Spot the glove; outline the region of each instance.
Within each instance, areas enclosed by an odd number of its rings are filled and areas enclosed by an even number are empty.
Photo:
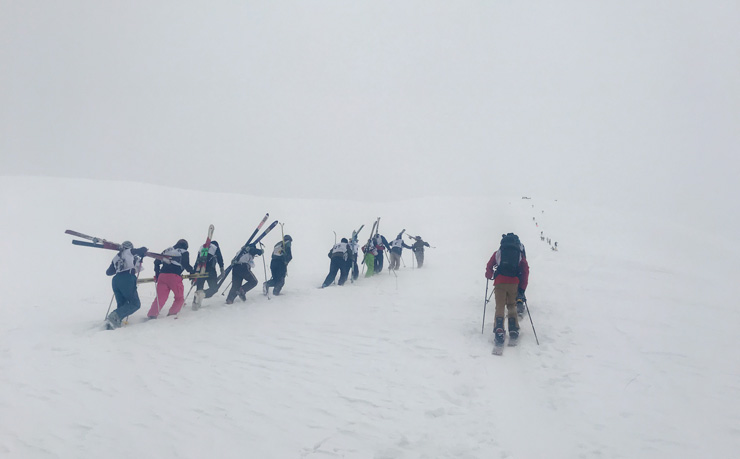
[[[157,283],[158,281],[158,275],[160,274],[156,273],[154,277],[154,282]]]
[[[148,248],[146,247],[141,247],[140,250],[143,254],[146,254],[148,252]]]
[[[494,279],[493,271],[486,271],[485,276],[487,279],[492,280]]]
[[[525,290],[521,288],[518,288],[518,296],[523,297],[525,296]]]

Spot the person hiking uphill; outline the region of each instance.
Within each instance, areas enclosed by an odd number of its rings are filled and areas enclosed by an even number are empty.
[[[377,250],[377,254],[374,259],[374,272],[377,274],[381,274],[383,267],[383,258],[384,250],[387,249],[390,251],[390,246],[386,238],[382,235],[378,233],[374,236],[372,240]]]
[[[137,278],[137,274],[141,269],[141,263],[142,259],[148,250],[146,247],[135,249],[130,241],[124,241],[117,255],[115,255],[110,265],[106,271],[106,275],[113,276],[112,283],[112,288],[117,304],[117,308],[109,313],[106,319],[106,327],[110,329],[120,328],[122,319],[132,314],[140,308],[141,304],[138,294],[136,282]]]
[[[429,243],[423,241],[420,236],[408,236],[413,238],[415,242],[412,244],[411,248],[416,258],[418,268],[422,268],[424,261],[424,247],[430,247]]]
[[[273,287],[273,295],[279,295],[284,285],[287,274],[287,265],[292,259],[292,237],[286,234],[283,239],[274,246],[270,265],[271,275],[271,279],[267,281],[263,284],[263,293],[268,295],[270,287]]]
[[[242,301],[246,301],[246,293],[256,286],[258,282],[252,271],[255,256],[259,256],[263,254],[262,250],[253,245],[242,247],[233,260],[232,279],[232,285],[226,300],[226,304],[233,304],[237,294]],[[246,281],[243,286],[242,283],[243,281]]]
[[[342,237],[341,241],[333,246],[328,255],[331,260],[330,271],[322,285],[322,289],[332,284],[335,280],[337,272],[340,272],[340,277],[337,284],[341,286],[346,282],[349,271],[349,264],[347,263],[350,258],[351,249],[347,239]]]
[[[155,260],[154,264],[156,289],[156,296],[146,316],[151,319],[156,319],[167,301],[171,290],[174,294],[174,300],[172,305],[169,310],[168,315],[174,315],[179,313],[184,302],[184,291],[182,275],[183,270],[187,270],[191,274],[196,270],[190,265],[188,249],[188,242],[184,239],[179,239],[175,245],[166,249],[162,254],[172,257],[165,261]]]
[[[403,248],[412,249],[412,247],[405,244],[403,241],[402,237],[405,231],[404,228],[390,244],[389,265],[389,270],[395,270],[399,269],[401,260],[402,252]]]
[[[206,270],[207,276],[195,280],[195,292],[192,305],[192,310],[198,310],[202,304],[203,298],[210,298],[218,292],[218,279],[219,275],[215,266],[219,266],[222,274],[224,271],[224,262],[218,241],[211,241],[208,250],[206,261]],[[206,280],[208,283],[209,289],[204,290]]]
[[[510,338],[517,339],[519,335],[519,328],[516,305],[517,297],[520,291],[523,296],[528,284],[529,268],[524,247],[517,236],[511,232],[502,236],[500,247],[491,257],[486,266],[485,278],[494,280],[495,313],[495,321],[494,330],[496,344],[501,345],[505,341],[504,323],[505,311],[508,310],[508,327]]]

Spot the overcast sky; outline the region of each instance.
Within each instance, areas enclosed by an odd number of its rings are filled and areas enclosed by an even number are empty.
[[[137,180],[181,187],[287,197],[334,197],[382,200],[427,195],[516,194],[566,198],[587,195],[632,204],[649,198],[677,208],[738,186],[737,150],[740,143],[740,1],[636,0],[608,1],[220,1],[0,1],[0,173]]]

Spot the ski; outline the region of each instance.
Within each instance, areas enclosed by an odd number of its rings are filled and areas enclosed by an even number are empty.
[[[515,338],[514,338],[510,336],[509,338],[508,345],[509,347],[513,347],[517,346],[519,338],[518,336]]]
[[[180,276],[184,279],[193,279],[206,278],[208,277],[207,273],[203,275],[202,276],[200,273],[190,274],[188,274]],[[142,278],[137,280],[137,284],[150,283],[155,282],[155,278]]]
[[[206,273],[207,263],[207,259],[214,229],[214,225],[210,224],[206,241],[200,249],[199,252],[195,268],[195,272],[205,277]],[[197,281],[193,280],[193,284]]]
[[[218,279],[218,287],[219,289],[233,268],[234,263],[243,249],[251,245],[255,245],[259,243],[279,222],[276,220],[268,226],[258,238],[253,241],[252,239],[267,218],[268,218],[269,214],[266,214],[265,218],[258,227],[252,234],[247,242],[240,250],[234,258],[231,263],[224,271]]]
[[[256,234],[257,234],[264,224],[269,217],[269,213],[266,213],[264,217],[250,236],[247,241],[245,245],[249,245]]]
[[[262,239],[278,224],[278,220],[276,220],[270,224],[262,233],[259,237],[250,243],[248,240],[248,243],[244,246],[255,245],[259,244]]]
[[[493,348],[492,353],[493,355],[497,355],[499,356],[503,354],[503,352],[504,346],[502,342],[501,344],[495,343]]]
[[[113,250],[121,250],[120,244],[115,243],[101,239],[95,238],[99,242],[88,242],[84,241],[74,240],[71,242],[75,245],[87,247],[106,249]],[[147,252],[145,256],[161,260],[168,260],[172,258],[170,256],[151,252]]]

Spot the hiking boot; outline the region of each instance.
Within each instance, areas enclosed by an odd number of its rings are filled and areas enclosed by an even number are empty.
[[[232,305],[234,302],[234,300],[228,299],[226,301],[227,306],[228,305]]]
[[[120,328],[121,326],[121,320],[116,311],[114,310],[108,315],[106,319],[109,324],[114,328]]]
[[[515,318],[511,316],[508,320],[508,328],[510,336],[514,338],[518,337],[519,333],[519,327]]]
[[[505,334],[503,326],[504,324],[504,317],[497,317],[495,320],[495,331],[494,329],[495,336],[495,340],[496,344],[503,344],[505,339]]]

